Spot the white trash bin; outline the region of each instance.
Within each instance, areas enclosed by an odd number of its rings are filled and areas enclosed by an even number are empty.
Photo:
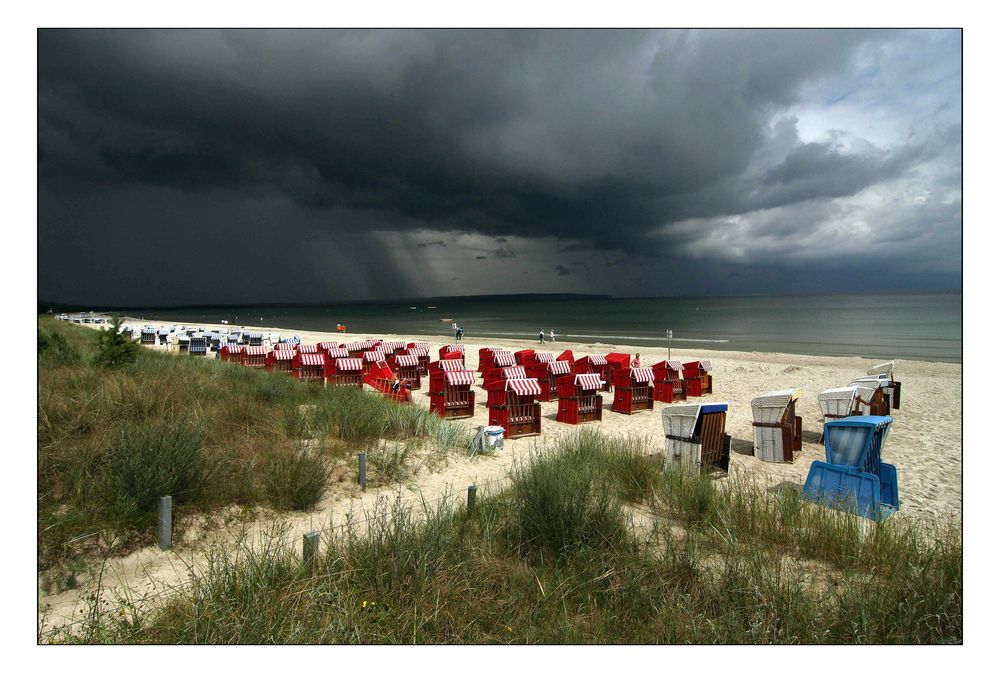
[[[501,426],[485,426],[483,430],[485,435],[487,448],[492,449],[503,449],[504,428]]]

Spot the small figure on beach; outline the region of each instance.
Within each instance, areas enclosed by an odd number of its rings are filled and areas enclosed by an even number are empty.
[[[457,334],[457,340],[462,340],[464,337],[464,328],[460,327],[459,328]]]
[[[393,375],[393,379],[391,385],[391,389],[393,393],[399,393],[401,386],[401,382],[397,373]]]
[[[540,330],[538,337],[539,343],[543,343],[544,341],[544,330]]]
[[[550,328],[549,334],[550,336],[550,341],[554,343],[555,341],[555,335],[554,330]]]
[[[636,353],[633,359],[631,364],[632,368],[636,368],[640,366],[640,354]]]

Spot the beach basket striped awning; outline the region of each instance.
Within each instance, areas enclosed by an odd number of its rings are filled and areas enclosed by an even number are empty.
[[[425,357],[429,355],[429,349],[425,346],[412,346],[407,349],[406,354],[413,355],[420,357]]]
[[[244,353],[249,356],[256,356],[267,355],[269,351],[268,347],[260,346],[246,346],[243,350]]]
[[[464,370],[464,366],[460,360],[439,360],[437,363],[438,368],[443,371],[449,372],[462,371]]]
[[[320,350],[324,350],[324,351],[332,349],[339,347],[336,342],[320,342],[317,346]]]
[[[593,365],[607,365],[608,363],[606,358],[602,355],[589,355],[588,358],[589,363]]]
[[[280,342],[274,345],[274,351],[293,351],[297,349],[297,344],[290,342]]]
[[[544,353],[536,352],[535,357],[536,361],[544,363],[553,362],[555,358],[554,354],[550,353]]]
[[[799,390],[795,388],[768,392],[751,400],[751,408],[754,421],[760,423],[777,423],[780,419],[791,400],[797,400],[799,396]]]
[[[688,404],[671,404],[664,408],[661,416],[665,434],[669,437],[681,437],[692,438],[695,430],[702,405],[697,403]]]
[[[314,344],[299,344],[298,351],[301,353],[313,354],[318,353],[318,346]]]
[[[408,345],[409,348],[422,348],[425,350],[429,350],[429,343],[421,341],[417,341],[415,342],[410,342]]]
[[[361,351],[366,350],[374,346],[376,344],[370,344],[367,342],[351,342],[345,343],[342,347],[350,351]]]
[[[570,362],[566,361],[553,361],[547,363],[549,373],[560,375],[570,374]]]
[[[523,366],[518,365],[516,366],[509,366],[500,369],[501,377],[507,379],[522,379],[527,378],[525,370]]]
[[[683,365],[680,360],[666,360],[666,365],[671,369],[678,372],[682,371]]]
[[[652,367],[637,367],[631,369],[631,379],[639,383],[646,383],[654,381],[655,378]]]
[[[447,371],[444,376],[445,382],[449,385],[471,385],[475,383],[475,376],[474,372],[466,370],[461,370],[457,371]]]
[[[399,355],[394,358],[397,366],[413,367],[419,365],[419,360],[418,356],[412,355]]]
[[[583,390],[596,390],[600,389],[603,383],[599,374],[593,373],[586,373],[584,374],[577,374],[574,381],[575,385],[579,387]]]
[[[512,352],[506,351],[494,351],[494,362],[497,367],[506,367],[515,365],[516,360]]]
[[[506,391],[511,391],[519,395],[529,395],[533,396],[541,394],[541,387],[537,379],[532,378],[530,379],[510,379],[506,381]]]
[[[708,372],[713,370],[710,360],[699,360],[699,364],[703,371]]]
[[[157,332],[155,328],[149,327],[143,327],[141,331],[142,334],[156,334]]]
[[[361,342],[366,350],[374,347],[382,343],[380,339],[368,339]]]
[[[278,350],[272,352],[273,356],[276,361],[283,361],[294,360],[297,354],[294,350],[286,349]]]
[[[363,362],[361,358],[339,358],[334,361],[338,371],[359,371],[363,369]]]
[[[447,348],[446,352],[460,352],[465,353],[464,345],[451,344],[446,347]]]
[[[389,349],[394,351],[405,348],[406,346],[405,342],[401,341],[388,341],[382,343],[382,346]]]
[[[345,358],[350,356],[349,351],[345,348],[339,347],[337,348],[329,349],[326,354],[329,359]]]
[[[384,360],[384,355],[381,351],[375,350],[367,351],[362,352],[362,359],[366,362],[378,362]],[[345,350],[342,355],[335,357],[348,357],[349,355]],[[338,349],[339,351],[344,349]]]
[[[325,366],[325,359],[322,353],[300,353],[299,358],[299,362],[301,366]]]
[[[868,375],[873,376],[883,374],[891,374],[894,369],[894,361],[890,361],[874,366],[866,371]]]
[[[846,385],[874,389],[886,387],[887,388],[892,386],[892,382],[887,379],[876,376],[868,376],[853,379]]]

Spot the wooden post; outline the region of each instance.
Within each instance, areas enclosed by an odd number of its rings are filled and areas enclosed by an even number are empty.
[[[467,506],[467,510],[471,512],[475,506],[476,498],[477,486],[473,484],[468,487]]]
[[[366,452],[363,451],[358,454],[359,466],[359,470],[358,481],[363,491],[366,490]]]
[[[158,529],[159,537],[159,545],[161,550],[165,551],[171,548],[172,544],[172,496],[160,497],[159,504]]]
[[[310,532],[303,535],[303,564],[308,566],[312,564],[318,556],[320,535],[319,532]]]

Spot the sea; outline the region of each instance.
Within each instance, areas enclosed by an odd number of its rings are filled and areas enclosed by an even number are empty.
[[[453,340],[452,322],[462,327],[466,337],[536,339],[539,331],[554,330],[558,340],[588,343],[673,347],[688,349],[777,352],[811,355],[855,356],[880,359],[906,359],[960,363],[962,354],[962,297],[960,292],[923,294],[857,294],[774,296],[628,298],[455,298],[386,303],[311,305],[272,305],[128,310],[129,316],[180,323],[220,323],[223,319],[234,325],[278,327],[293,330],[334,332],[338,323],[345,324],[350,332],[412,334]]]

